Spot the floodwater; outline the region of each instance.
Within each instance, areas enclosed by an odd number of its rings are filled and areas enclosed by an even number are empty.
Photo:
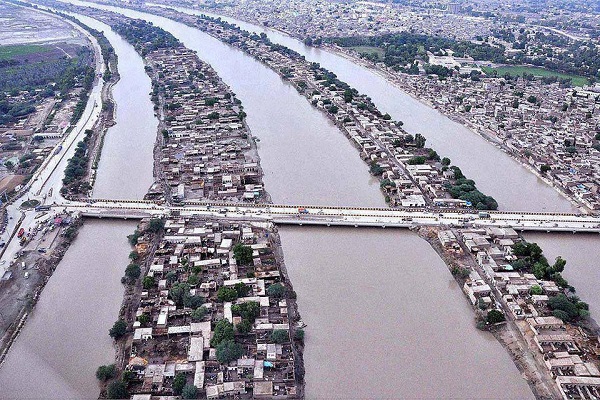
[[[58,398],[67,399],[98,398],[99,388],[94,371],[100,365],[114,362],[114,346],[107,332],[116,319],[123,299],[123,287],[120,282],[131,250],[125,237],[135,229],[136,222],[87,220],[46,286],[39,301],[0,369],[0,399],[43,399]],[[89,18],[78,16],[86,24],[98,30],[104,30],[117,55],[122,79],[116,84],[114,95],[118,104],[116,120],[117,124],[108,131],[96,181],[95,195],[113,198],[142,198],[152,182],[152,148],[156,135],[156,119],[152,120],[152,105],[148,96],[150,85],[140,58],[129,44],[113,33],[108,31],[107,26]],[[141,115],[143,120],[135,121]]]
[[[306,366],[307,398],[354,397],[372,397],[455,398],[459,397],[530,398],[532,394],[504,349],[489,335],[475,330],[472,311],[446,267],[429,245],[408,231],[311,228],[307,229],[282,227],[280,231],[288,269],[299,298],[300,312],[308,325],[305,362]],[[211,65],[243,102],[252,133],[260,139],[259,151],[267,188],[275,203],[317,204],[354,204],[382,206],[384,202],[376,181],[370,178],[366,166],[344,136],[320,113],[276,74],[250,57],[197,30],[167,19],[130,10],[116,9],[127,16],[145,19],[169,31]]]
[[[476,181],[478,188],[484,193],[492,196],[498,201],[500,209],[526,211],[549,211],[576,212],[575,208],[554,190],[505,153],[462,125],[451,120],[436,110],[417,100],[393,85],[372,70],[356,64],[346,58],[324,50],[306,45],[301,41],[276,30],[260,26],[233,18],[191,9],[173,6],[169,4],[170,8],[192,14],[204,14],[214,17],[219,17],[248,31],[267,34],[270,40],[294,50],[312,62],[317,62],[334,73],[341,79],[360,92],[368,95],[383,113],[389,113],[393,119],[403,121],[405,130],[413,135],[420,133],[428,139],[426,145],[435,149],[442,157],[447,156],[452,160],[453,164],[459,166],[466,176]]]
[[[97,399],[99,390],[95,377],[95,370],[99,365],[113,363],[115,354],[112,341],[107,332],[117,318],[123,295],[123,287],[120,282],[130,251],[125,235],[134,229],[134,223],[121,221],[108,223],[89,219],[81,229],[74,243],[69,249],[46,286],[38,302],[0,369],[0,398],[5,399]]]

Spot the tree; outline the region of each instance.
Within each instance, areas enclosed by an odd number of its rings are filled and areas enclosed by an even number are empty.
[[[216,349],[216,356],[218,361],[223,364],[227,364],[234,360],[239,359],[244,353],[243,347],[238,343],[232,340],[225,340],[218,345]]]
[[[132,283],[140,276],[141,272],[139,265],[135,264],[132,263],[127,266],[125,272],[125,279],[130,283]]]
[[[529,97],[528,95],[527,101],[530,103],[536,103],[537,101],[537,100],[536,96],[530,95]]]
[[[179,395],[182,394],[182,391],[187,382],[186,376],[182,373],[177,373],[179,374],[176,374],[173,380],[172,388],[175,395]]]
[[[391,120],[391,117],[389,113],[386,113],[383,117],[384,120],[389,120],[387,121]]]
[[[208,311],[206,307],[202,306],[201,306],[192,311],[191,316],[194,321],[199,321],[203,320]]]
[[[140,257],[138,252],[136,251],[131,251],[129,255],[129,259],[132,259],[130,260],[135,261],[139,259]]]
[[[169,295],[174,302],[178,305],[183,305],[184,299],[187,296],[189,296],[190,290],[190,285],[184,282],[180,282],[173,285],[169,291]]]
[[[238,295],[238,297],[246,297],[250,290],[250,287],[246,285],[242,282],[238,282],[238,283],[234,285],[234,289],[235,289]]]
[[[302,329],[297,329],[294,334],[294,338],[299,341],[302,342],[304,341],[305,331]]]
[[[154,286],[155,285],[155,281],[154,277],[150,276],[145,276],[143,279],[142,284],[144,288],[144,289],[148,290]]]
[[[236,325],[236,329],[238,333],[242,334],[246,334],[250,332],[252,328],[252,323],[249,321],[245,319],[244,318],[241,322]]]
[[[184,386],[182,390],[181,395],[183,399],[196,399],[198,394],[197,389],[194,385],[188,384]]]
[[[115,364],[111,364],[109,365],[103,365],[99,367],[98,368],[96,372],[96,376],[98,380],[105,382],[110,379],[114,378],[116,375],[116,368]]]
[[[200,281],[200,279],[197,274],[193,274],[189,276],[188,279],[187,283],[191,285],[189,286],[196,286]]]
[[[252,247],[244,245],[238,242],[233,248],[234,257],[239,264],[244,265],[252,263]]]
[[[129,399],[129,394],[127,390],[125,383],[119,380],[120,381],[114,381],[109,384],[107,388],[107,399]]]
[[[281,284],[280,283],[276,283],[271,285],[267,288],[267,295],[271,297],[277,298],[281,298],[284,297],[287,291],[285,287]]]
[[[414,138],[415,144],[417,148],[423,148],[425,145],[426,139],[422,135],[417,133]]]
[[[551,170],[551,167],[549,165],[545,164],[543,164],[542,166],[541,164],[540,171],[541,173],[545,173]]]
[[[493,309],[488,312],[486,319],[487,323],[492,324],[498,323],[503,321],[505,320],[505,316],[504,315],[501,311],[494,309]]]
[[[559,310],[565,312],[568,316],[569,320],[573,320],[579,316],[579,310],[576,305],[569,298],[563,294],[559,294],[559,295],[551,297],[548,302],[549,307],[554,310]]]
[[[560,256],[556,258],[555,263],[552,268],[552,269],[554,272],[558,272],[560,273],[564,271],[564,268],[566,264],[566,260],[565,260]]]
[[[237,304],[233,305],[231,309],[233,314],[237,316],[241,316],[242,318],[251,321],[249,322],[254,322],[256,318],[260,315],[260,304],[254,301],[244,302],[245,303]]]
[[[116,340],[120,338],[125,335],[127,328],[127,323],[122,319],[118,319],[113,325],[113,326],[109,331],[109,335]]]
[[[530,294],[535,295],[541,295],[543,294],[543,290],[540,285],[533,285],[530,290]]]
[[[275,343],[279,344],[287,342],[289,339],[288,331],[287,330],[283,330],[279,329],[281,330],[274,330],[270,336],[270,340]]]
[[[203,305],[205,301],[205,300],[202,296],[198,295],[193,295],[193,296],[188,293],[187,292],[184,296],[183,301],[183,306],[189,308],[195,309]]]
[[[221,287],[220,287],[217,293],[217,297],[219,301],[224,302],[229,302],[233,301],[237,299],[238,295],[237,291],[234,288],[223,286]]]
[[[222,319],[216,323],[213,337],[210,342],[211,347],[215,347],[219,345],[222,341],[234,340],[234,329],[233,325],[227,319]]]
[[[560,310],[556,309],[558,310],[553,310],[552,315],[562,320],[563,321],[567,322],[571,319],[568,313],[564,311]]]
[[[149,225],[147,230],[153,233],[156,233],[163,229],[165,224],[165,220],[158,218],[154,218],[150,220]]]
[[[443,157],[445,158],[442,158],[441,162],[443,166],[449,166],[451,164],[451,160],[447,157]]]

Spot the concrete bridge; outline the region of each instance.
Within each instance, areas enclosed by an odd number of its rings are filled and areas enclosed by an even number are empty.
[[[567,232],[593,232],[600,233],[600,216],[580,214],[500,211],[486,212],[479,212],[471,210],[456,210],[419,208],[403,209],[358,207],[295,205],[211,203],[190,202],[177,206],[166,206],[149,201],[94,199],[86,202],[80,201],[67,201],[52,206],[78,212],[87,217],[106,218],[138,219],[148,217],[177,216],[198,216],[245,220],[257,222],[271,222],[277,224],[395,228],[408,228],[420,226],[457,227],[510,227],[519,231]]]

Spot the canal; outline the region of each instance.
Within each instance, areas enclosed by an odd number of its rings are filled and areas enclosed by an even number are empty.
[[[300,300],[300,312],[308,325],[306,341],[307,397],[429,397],[452,398],[469,396],[519,398],[531,397],[531,393],[504,349],[489,335],[475,330],[472,311],[446,267],[429,245],[408,231],[388,230],[314,229],[280,228],[287,266]],[[125,15],[150,21],[172,33],[213,67],[243,103],[248,116],[247,121],[253,134],[260,139],[259,150],[266,188],[276,203],[338,204],[385,206],[377,182],[370,177],[367,167],[345,137],[320,113],[275,73],[250,57],[197,30],[167,19],[129,10],[118,9]],[[423,380],[432,383],[424,388]]]

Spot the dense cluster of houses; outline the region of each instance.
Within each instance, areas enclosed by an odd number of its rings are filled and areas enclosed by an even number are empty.
[[[166,221],[158,246],[153,246],[149,235],[138,238],[136,250],[146,260],[147,274],[141,278],[144,286],[133,329],[131,352],[126,369],[136,375],[129,388],[136,400],[148,399],[177,394],[173,384],[183,376],[187,385],[193,385],[208,399],[229,398],[247,399],[254,398],[295,398],[299,394],[296,377],[296,349],[294,337],[298,338],[290,297],[291,293],[284,281],[278,259],[275,255],[277,245],[270,230],[245,224],[178,217],[172,217]],[[238,349],[229,353],[222,349],[227,341]],[[237,253],[240,247],[248,247],[248,255],[240,258]]]
[[[413,76],[394,74],[395,79],[415,95],[426,100],[446,114],[450,115],[475,130],[492,137],[502,143],[506,149],[537,171],[542,173],[555,185],[592,210],[600,209],[599,181],[600,177],[600,154],[597,136],[600,119],[600,87],[576,88],[561,87],[558,83],[545,84],[538,80],[493,78],[482,76],[476,81],[456,75],[443,81],[422,76]]]
[[[489,34],[492,22],[483,18],[453,12],[445,1],[434,6],[414,7],[406,2],[398,3],[369,2],[365,1],[331,2],[320,0],[286,0],[275,5],[267,0],[254,0],[241,2],[217,1],[213,3],[219,13],[231,15],[244,20],[252,21],[261,25],[274,27],[285,31],[302,39],[309,37],[313,38],[353,36],[370,36],[411,30],[415,32],[467,39],[480,35],[484,36]]]
[[[393,206],[414,207],[429,205],[452,207],[462,207],[471,205],[468,201],[451,198],[448,190],[455,181],[454,169],[441,162],[441,158],[433,151],[424,147],[424,138],[414,137],[403,130],[400,123],[379,112],[366,96],[357,93],[335,78],[327,71],[307,61],[297,54],[273,46],[267,41],[256,35],[245,34],[218,21],[206,19],[190,20],[191,23],[198,24],[199,28],[224,41],[232,43],[276,71],[284,78],[288,80],[316,107],[321,109],[333,120],[360,151],[361,157],[370,165],[372,173],[380,177],[382,190],[386,193],[389,204]],[[177,19],[188,18],[177,13]]]
[[[159,163],[159,173],[171,194],[171,199],[176,202],[192,199],[243,201],[254,201],[261,198],[263,191],[258,157],[249,132],[243,121],[244,115],[240,102],[209,65],[200,61],[194,52],[183,47],[156,50],[148,54],[146,60],[151,69],[153,84],[153,99],[162,105],[165,127]]]
[[[553,315],[548,303],[549,299],[564,292],[554,281],[536,278],[535,274],[514,270],[512,264],[518,259],[513,253],[513,245],[521,241],[518,233],[511,228],[487,228],[485,229],[464,229],[457,232],[450,230],[438,231],[438,238],[443,247],[449,252],[462,253],[464,249],[472,255],[479,269],[469,268],[469,275],[464,284],[463,288],[473,305],[483,309],[500,308],[517,322],[517,326],[529,344],[531,351],[538,352],[563,395],[564,399],[596,399],[600,391],[600,372],[598,368],[600,356],[600,338],[590,336],[576,326],[566,323]]]

